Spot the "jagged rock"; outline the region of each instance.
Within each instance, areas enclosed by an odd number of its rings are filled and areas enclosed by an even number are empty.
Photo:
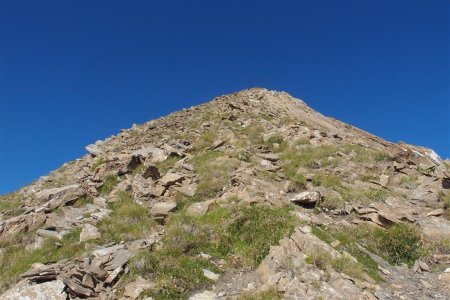
[[[0,237],[11,236],[22,232],[26,232],[35,230],[45,223],[47,216],[42,213],[30,213],[32,214],[21,215],[5,220],[2,224],[0,232]]]
[[[61,206],[74,201],[86,195],[86,193],[83,188],[81,188],[79,184],[72,185],[63,187],[44,190],[36,194],[36,198],[37,198],[39,202],[47,202],[43,206],[43,210],[47,211],[51,211]]]
[[[138,277],[135,281],[126,285],[125,288],[124,297],[132,299],[137,299],[142,292],[147,289],[151,289],[154,285],[153,283],[147,280],[140,277]]]
[[[95,294],[94,290],[86,286],[83,286],[81,282],[80,281],[76,279],[72,279],[63,275],[60,275],[59,278],[68,288],[68,293],[74,296],[85,298],[83,297],[90,297],[95,295]]]
[[[60,280],[56,280],[37,284],[28,284],[25,282],[20,283],[4,293],[4,294],[0,296],[0,300],[39,300],[43,299],[48,300],[63,300],[67,299],[67,295],[64,290],[66,285]]]
[[[97,239],[101,237],[101,234],[97,227],[94,226],[90,224],[85,224],[80,234],[80,242],[82,242],[90,240]]]
[[[160,173],[157,167],[155,166],[148,166],[142,175],[145,179],[150,178],[154,180],[157,180],[161,178]]]
[[[445,210],[441,208],[439,209],[438,209],[428,212],[426,216],[442,216],[440,215],[444,214]]]
[[[85,148],[88,152],[94,156],[100,156],[103,152],[102,148],[101,150],[102,141],[98,141],[94,144],[91,144],[86,146]]]
[[[306,191],[297,194],[292,197],[291,197],[290,201],[297,204],[315,204],[321,200],[321,196],[320,192],[316,191],[310,192]]]
[[[170,172],[165,175],[159,180],[159,184],[160,184],[163,186],[168,187],[175,184],[175,183],[183,181],[185,177],[184,175],[178,173],[174,173]]]
[[[165,151],[156,147],[152,146],[148,146],[139,150],[133,151],[131,155],[135,156],[139,156],[144,157],[146,161],[148,160],[152,162],[160,162],[166,160],[168,156],[165,152]]]

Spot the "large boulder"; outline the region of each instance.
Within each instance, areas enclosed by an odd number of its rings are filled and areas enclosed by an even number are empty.
[[[66,204],[74,201],[86,195],[85,190],[78,184],[73,184],[75,185],[70,185],[58,188],[54,188],[48,189],[41,191],[36,194],[37,202],[45,204],[41,207],[36,210],[38,211],[42,210],[47,212],[55,209]]]

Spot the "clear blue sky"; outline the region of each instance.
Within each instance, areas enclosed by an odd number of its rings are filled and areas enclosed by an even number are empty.
[[[14,190],[67,162],[85,154],[84,146],[131,126],[208,100],[215,96],[255,86],[286,91],[304,100],[314,109],[395,142],[400,140],[433,148],[443,157],[450,157],[450,1],[252,1],[92,1],[8,1],[0,0],[0,194]]]

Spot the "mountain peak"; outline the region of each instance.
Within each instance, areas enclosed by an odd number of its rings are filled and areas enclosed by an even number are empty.
[[[450,167],[430,149],[401,143],[395,144],[337,120],[326,117],[287,93],[259,88],[253,88],[217,97],[210,101],[122,131],[116,135],[87,146],[88,153],[13,193],[0,197],[0,285],[1,299],[17,299],[31,294],[62,299],[77,298],[136,299],[140,291],[156,299],[234,299],[238,297],[302,299],[383,299],[420,294],[432,298],[449,298],[449,278],[443,270],[448,262],[450,234]]]

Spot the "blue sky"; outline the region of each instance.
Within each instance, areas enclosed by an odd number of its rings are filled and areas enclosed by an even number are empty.
[[[186,1],[10,1],[0,0],[0,194],[12,191],[67,162],[86,154],[83,146],[116,133],[121,129],[209,100],[215,96],[255,86],[287,91],[323,114],[334,117],[394,142],[403,141],[433,148],[443,157],[450,157],[450,1],[363,1]]]

